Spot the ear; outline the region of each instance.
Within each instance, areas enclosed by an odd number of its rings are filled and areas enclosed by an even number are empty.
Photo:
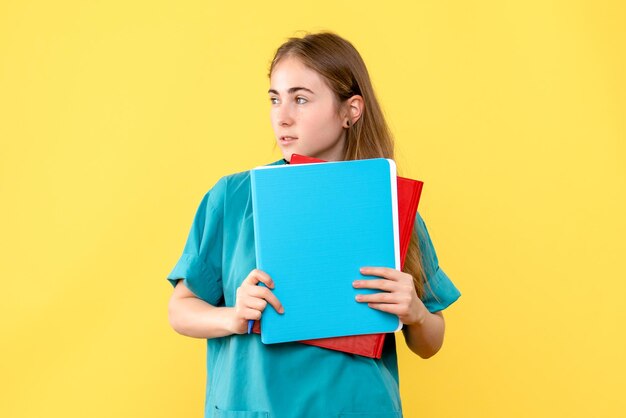
[[[349,127],[354,125],[358,121],[362,114],[364,110],[364,101],[361,95],[354,95],[345,101],[344,114],[343,116],[344,120],[344,127]]]

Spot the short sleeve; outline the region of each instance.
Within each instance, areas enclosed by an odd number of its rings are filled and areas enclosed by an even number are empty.
[[[422,300],[425,305],[430,312],[435,312],[445,309],[459,298],[461,294],[447,275],[440,267],[437,256],[426,226],[421,216],[418,211],[416,216],[414,229],[416,229],[419,241],[419,244],[424,271],[428,285],[425,285],[425,294]]]
[[[167,278],[174,287],[179,279],[184,279],[184,284],[199,298],[213,305],[217,305],[223,296],[222,281],[223,218],[225,187],[226,180],[223,176],[203,197],[198,207],[182,254]]]

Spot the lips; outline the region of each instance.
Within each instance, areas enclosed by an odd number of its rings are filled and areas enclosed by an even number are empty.
[[[281,142],[292,142],[298,139],[297,137],[285,136],[281,136],[280,139]]]

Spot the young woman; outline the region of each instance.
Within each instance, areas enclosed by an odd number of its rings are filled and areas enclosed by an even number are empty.
[[[394,333],[386,337],[381,360],[344,353],[299,343],[263,344],[258,334],[247,334],[247,320],[260,318],[267,305],[281,313],[285,310],[273,293],[274,283],[267,273],[256,269],[249,171],[223,176],[204,196],[197,211],[182,255],[168,277],[175,289],[169,304],[170,323],[177,332],[187,336],[207,339],[207,371],[205,417],[260,417],[283,418],[306,417],[363,417],[389,418],[402,416]],[[365,64],[352,44],[333,33],[324,32],[290,39],[277,50],[269,71],[272,128],[284,158],[267,165],[289,164],[292,152],[333,161],[394,156],[392,138],[373,90]],[[380,278],[354,281],[355,288],[378,289],[378,293],[357,297],[358,301],[379,310],[395,314],[402,320],[404,341],[412,351],[423,358],[431,357],[441,348],[444,334],[444,320],[441,311],[458,299],[460,293],[438,264],[438,260],[423,219],[418,214],[403,271],[368,265],[361,273]],[[268,286],[256,286],[260,281]]]

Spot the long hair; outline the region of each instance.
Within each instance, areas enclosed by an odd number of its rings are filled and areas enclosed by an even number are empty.
[[[347,129],[344,160],[350,160],[376,158],[387,158],[394,159],[394,143],[392,135],[377,99],[365,64],[361,56],[351,43],[332,32],[325,31],[313,34],[307,33],[303,38],[291,37],[278,48],[269,68],[268,77],[270,77],[276,65],[283,59],[290,57],[299,59],[304,65],[320,74],[335,95],[335,103],[340,104],[355,95],[360,95],[364,102],[364,109],[359,119]],[[421,300],[424,296],[426,280],[422,263],[418,237],[414,227],[405,261],[403,271],[412,275],[417,295]]]

